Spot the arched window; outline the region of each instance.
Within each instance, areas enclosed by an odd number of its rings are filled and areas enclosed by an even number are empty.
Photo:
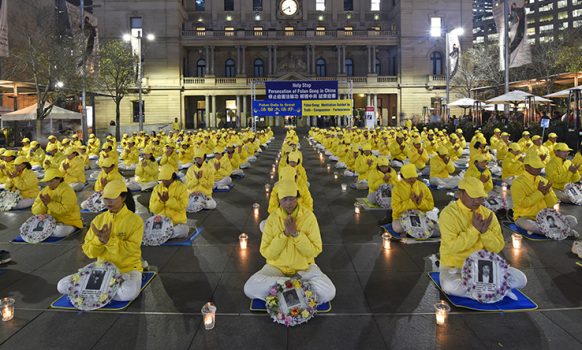
[[[205,59],[200,59],[197,61],[196,68],[196,75],[197,77],[201,77],[205,76],[206,72],[206,63]]]
[[[225,62],[225,77],[235,77],[236,72],[235,71],[235,62],[234,60],[229,58]]]
[[[353,60],[350,58],[346,58],[345,61],[345,72],[347,76],[353,76]]]
[[[438,51],[433,51],[430,57],[432,62],[432,74],[435,75],[442,75],[443,73],[443,66],[442,53]]]
[[[257,77],[263,77],[264,75],[264,63],[262,59],[258,58],[254,60],[254,76]]]
[[[374,73],[378,75],[381,75],[381,64],[379,59],[377,58],[376,57],[375,66],[375,71]]]
[[[325,77],[326,75],[326,63],[325,59],[321,58],[318,58],[316,62],[316,75],[320,77]]]

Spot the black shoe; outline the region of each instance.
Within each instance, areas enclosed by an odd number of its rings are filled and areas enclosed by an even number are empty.
[[[9,252],[4,250],[1,250],[0,253],[0,265],[5,264],[11,261],[11,257]]]

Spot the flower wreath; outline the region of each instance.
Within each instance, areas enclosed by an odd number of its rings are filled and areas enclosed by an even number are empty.
[[[89,311],[98,309],[108,304],[116,294],[120,285],[124,280],[118,268],[112,263],[105,261],[97,261],[82,268],[76,273],[69,276],[69,287],[67,293],[69,299],[75,308],[84,311]],[[104,277],[110,280],[104,281],[100,290],[96,291],[89,291],[84,288],[91,275],[94,270],[104,271]]]
[[[11,191],[6,190],[1,192],[0,193],[0,212],[3,212],[12,210],[18,203],[22,198],[22,197],[19,190]]]
[[[577,205],[582,205],[582,186],[578,184],[574,183],[569,183],[565,185],[564,191],[568,196],[571,202]]]
[[[148,246],[159,246],[169,240],[172,236],[174,232],[174,226],[172,220],[167,217],[160,215],[154,215],[146,220],[144,224],[144,232],[142,242],[143,245]]]
[[[23,223],[20,228],[20,235],[25,242],[30,243],[38,243],[43,241],[50,236],[51,236],[56,228],[56,220],[50,215],[44,214],[32,216]],[[42,221],[42,224],[39,228],[39,225]]]
[[[380,187],[376,190],[375,195],[376,201],[379,206],[383,208],[390,209],[391,207],[391,201],[392,203],[391,195],[392,187],[387,184],[383,184],[379,186]]]
[[[203,194],[198,195],[193,193],[191,194],[190,194],[186,211],[189,213],[195,213],[200,211],[204,209],[205,202],[209,199]]]
[[[483,202],[483,206],[489,209],[495,213],[496,212],[500,210],[507,209],[507,199],[497,194],[492,194],[487,197]]]
[[[461,272],[462,282],[471,298],[482,303],[494,303],[504,298],[511,290],[508,283],[509,277],[508,269],[509,265],[504,258],[495,253],[481,250],[470,255],[465,261]],[[491,272],[498,279],[493,283],[486,283],[487,286],[477,280],[478,274],[478,261],[487,260],[492,262],[495,266]],[[494,274],[495,268],[497,266],[497,270]]]
[[[267,311],[273,320],[274,322],[288,326],[286,327],[299,325],[308,321],[313,318],[317,310],[317,303],[315,297],[315,293],[312,291],[309,283],[294,278],[287,280],[278,282],[272,286],[266,299]],[[294,290],[301,294],[299,297],[305,301],[305,307],[294,307],[288,310],[282,310],[279,300],[283,297],[283,292],[287,290]]]
[[[435,222],[427,217],[427,216],[424,212],[417,210],[409,210],[400,215],[399,219],[402,227],[405,232],[412,237],[422,240],[430,238],[433,233],[434,229]]]
[[[563,240],[567,238],[570,234],[572,230],[568,224],[565,217],[561,214],[552,208],[544,208],[537,214],[536,218],[536,222],[540,228],[541,232],[547,237],[556,240]]]
[[[85,201],[87,209],[91,212],[96,213],[104,211],[106,207],[103,201],[102,194],[98,192],[95,192]]]

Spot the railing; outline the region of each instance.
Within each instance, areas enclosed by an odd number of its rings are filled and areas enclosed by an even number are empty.
[[[216,78],[216,84],[236,84],[236,78]]]
[[[444,75],[429,75],[428,78],[429,82],[446,82],[446,76]]]
[[[280,38],[301,39],[308,38],[318,40],[338,38],[372,38],[376,39],[397,38],[399,34],[397,31],[356,30],[294,30],[270,30],[265,29],[261,30],[237,30],[233,31],[215,30],[185,30],[181,32],[184,39],[191,39],[228,38],[242,38],[262,40],[266,40],[270,38]]]
[[[214,78],[194,77],[183,77],[183,84],[186,85],[243,85],[250,85],[253,81],[259,85],[264,85],[266,81],[277,79],[270,77],[258,77],[234,78],[218,77]],[[307,77],[308,80],[323,81],[332,81],[336,80],[341,84],[346,84],[349,79],[356,84],[364,84],[369,83],[374,84],[374,78],[362,77],[344,76],[336,77],[331,76],[327,77]],[[377,83],[397,83],[399,77],[393,76],[379,76],[375,79]],[[435,81],[445,81],[443,79]],[[441,77],[437,75],[436,77]]]
[[[184,77],[183,79],[183,83],[186,84],[205,84],[205,78],[193,77]]]
[[[387,83],[395,83],[398,81],[398,77],[394,76],[379,76],[377,79],[378,82]]]

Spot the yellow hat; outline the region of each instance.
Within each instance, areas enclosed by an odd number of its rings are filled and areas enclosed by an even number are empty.
[[[95,138],[95,134],[91,133],[89,137],[89,138],[93,139],[91,138]]]
[[[289,166],[285,166],[280,170],[279,175],[279,180],[282,181],[290,180],[295,181],[295,177],[297,172],[295,167]]]
[[[62,172],[59,169],[55,168],[49,168],[45,173],[44,177],[41,180],[41,182],[46,182],[50,181],[55,178],[63,178],[64,176]]]
[[[371,151],[372,149],[371,145],[367,143],[368,144],[363,145],[362,150],[365,151]]]
[[[535,141],[541,139],[541,136],[539,135],[535,135],[532,137],[532,141]]]
[[[459,128],[457,130],[456,128],[456,133],[463,133],[463,130]]]
[[[79,153],[78,152],[77,149],[73,148],[74,147],[70,147],[68,148],[64,151],[64,153],[67,157],[68,156],[75,152]]]
[[[23,138],[21,142],[24,143],[29,143],[30,141],[30,139],[28,138]]]
[[[286,197],[297,197],[298,193],[298,187],[295,181],[289,180],[285,180],[287,181],[280,181],[278,184],[278,197],[280,200]]]
[[[199,158],[204,159],[205,153],[203,149],[199,148],[197,148],[194,153],[194,158]]]
[[[450,138],[454,140],[458,140],[460,138],[457,136],[458,135],[454,133],[450,135]]]
[[[56,139],[56,136],[52,135],[50,135],[49,137],[48,135],[48,140]]]
[[[121,193],[128,192],[128,190],[126,184],[121,180],[113,180],[106,185],[103,191],[102,197],[105,199],[115,199],[119,197]]]
[[[31,147],[36,147],[39,143],[36,141],[32,141],[30,144]]]
[[[51,143],[47,144],[46,148],[46,152],[50,152],[54,150],[57,150],[58,149],[58,145],[55,143]]]
[[[143,151],[144,154],[152,154],[154,153],[153,148],[148,146],[149,147],[145,147]]]
[[[421,144],[422,142],[421,138],[420,137],[416,137],[414,138],[413,139],[413,144]]]
[[[502,131],[498,128],[495,128],[494,131],[494,133],[497,133]]]
[[[472,198],[484,198],[488,196],[484,188],[483,182],[474,177],[470,176],[465,176],[459,183],[458,188],[463,190]]]
[[[415,164],[405,164],[400,170],[400,171],[401,176],[405,179],[416,178],[418,177],[418,175]]]
[[[359,146],[357,144],[353,144],[355,145],[352,145],[351,150],[352,148],[352,152],[359,152]]]
[[[510,134],[506,132],[504,132],[500,135],[503,137],[506,136],[510,136]]]
[[[510,144],[508,148],[510,150],[517,151],[521,151],[521,146],[517,143],[514,142]]]
[[[377,166],[389,166],[389,162],[388,158],[384,157],[379,157],[377,161]]]
[[[158,180],[171,180],[174,174],[174,169],[171,165],[167,164],[165,164],[165,165],[161,167],[158,177]]]
[[[553,150],[556,151],[572,151],[572,149],[565,143],[558,143],[554,146]]]
[[[476,155],[475,154],[474,161],[480,162],[489,161],[489,159],[488,155],[483,153],[480,153]]]
[[[28,159],[26,157],[20,156],[16,158],[14,162],[14,165],[18,165],[26,163],[29,163]]]
[[[99,164],[100,167],[103,168],[108,168],[115,165],[115,160],[111,157],[107,157],[109,158],[104,158]]]
[[[526,136],[530,135],[530,132],[528,131],[523,131],[522,134],[522,136]]]
[[[528,165],[534,168],[540,169],[545,167],[545,165],[538,155],[536,154],[531,154],[531,153],[525,156],[524,163],[526,165]]]
[[[548,136],[548,138],[557,138],[558,136],[557,134],[552,132],[553,133],[549,133]]]
[[[106,142],[102,145],[102,149],[111,148],[113,148],[113,144],[110,142]]]
[[[289,153],[288,160],[290,162],[299,162],[300,158],[300,153],[298,151],[294,151]]]
[[[442,145],[440,145],[437,149],[437,153],[440,155],[447,155],[449,152],[448,148],[446,146]]]
[[[3,155],[3,156],[8,157],[16,157],[17,155],[16,151],[14,150],[6,150]]]

